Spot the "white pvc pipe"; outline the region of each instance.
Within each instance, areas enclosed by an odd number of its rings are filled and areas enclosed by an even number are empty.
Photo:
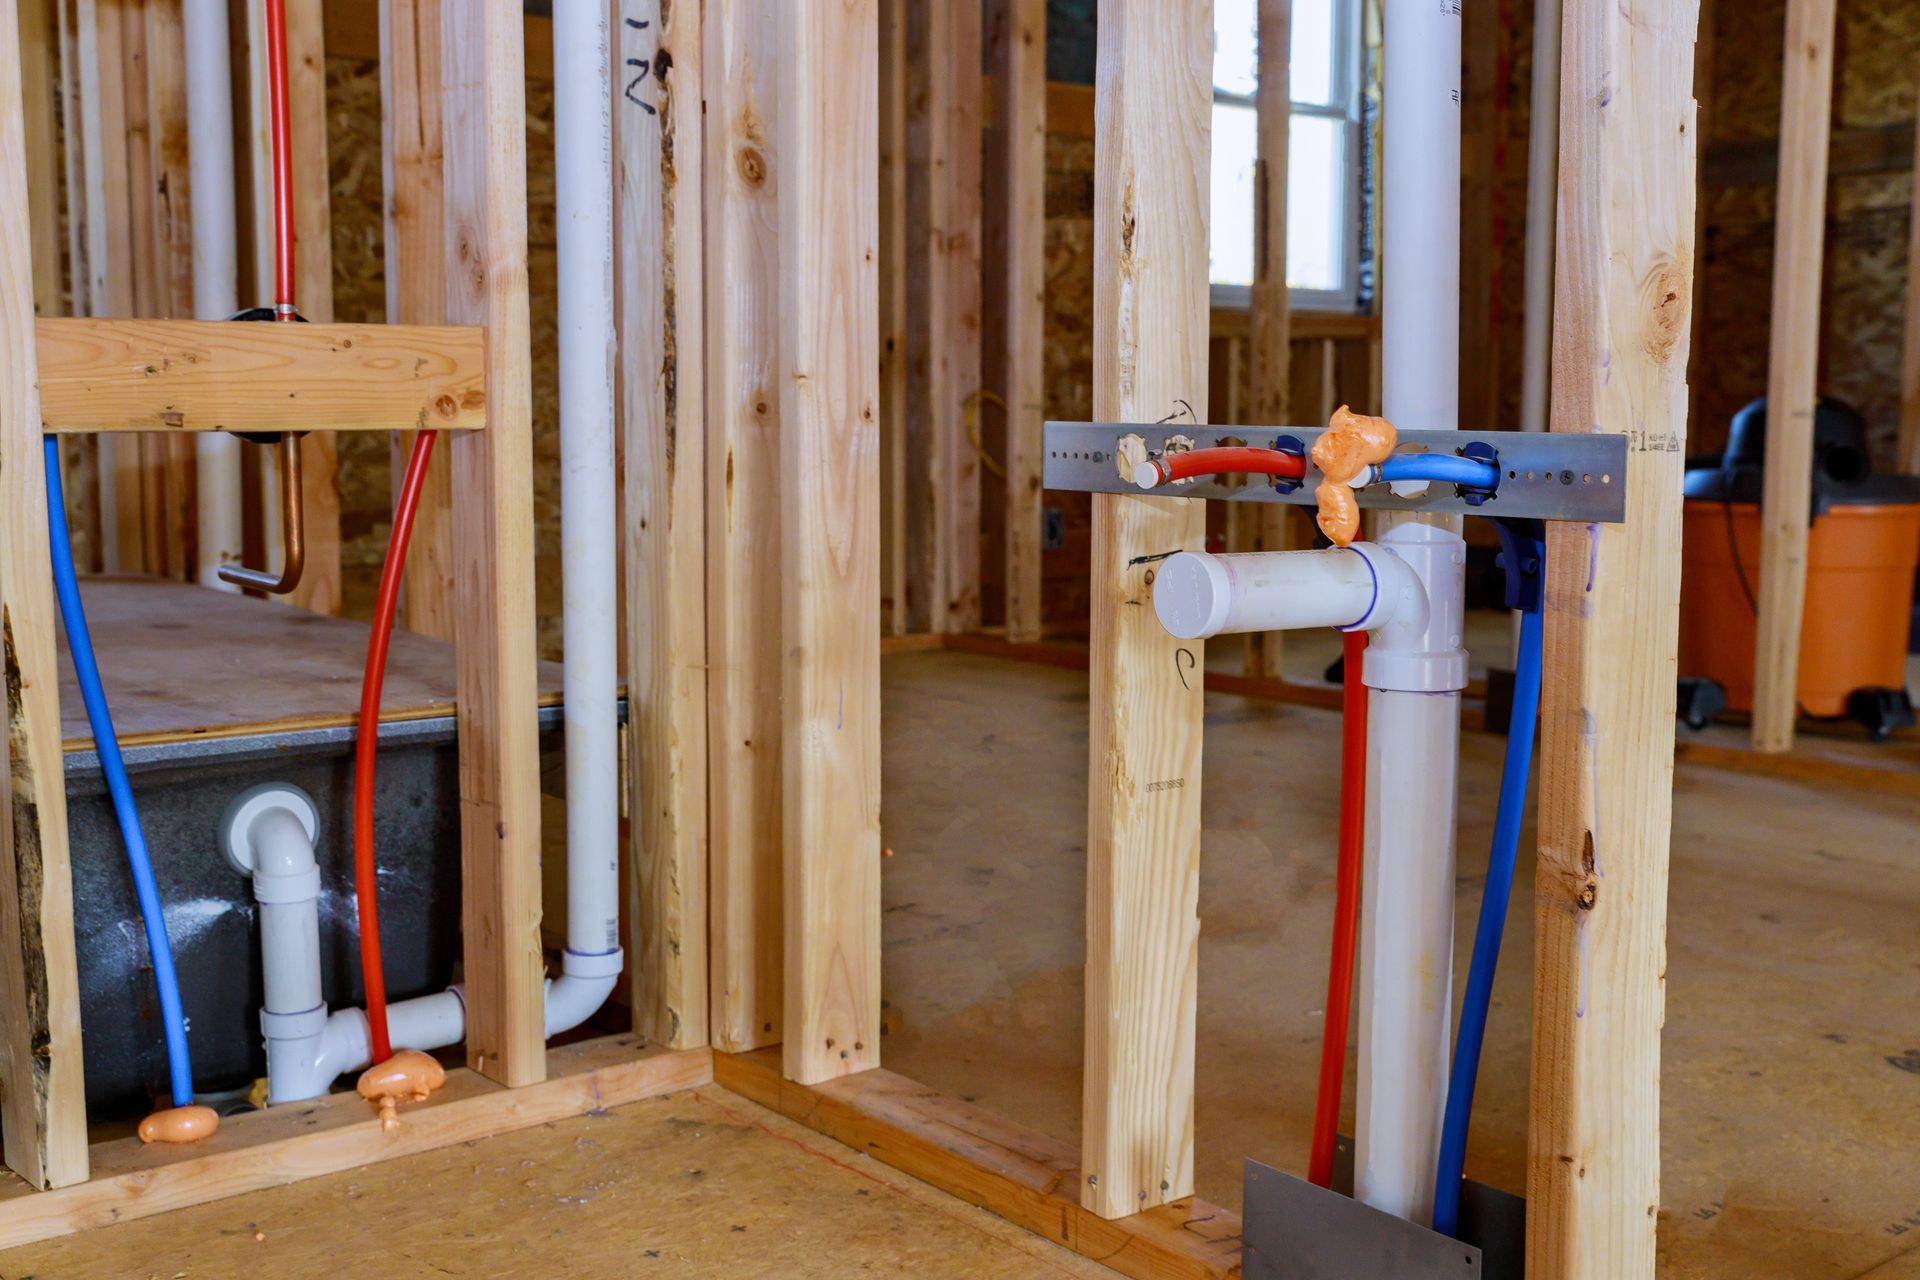
[[[1181,639],[1202,639],[1219,635],[1324,627],[1367,630],[1381,623],[1405,589],[1420,590],[1406,564],[1374,543],[1355,543],[1346,548],[1224,554],[1180,552],[1159,565],[1152,587],[1156,616],[1169,633]]]
[[[1380,541],[1418,578],[1419,598],[1403,600],[1373,632],[1362,670],[1369,691],[1369,748],[1359,973],[1360,1003],[1355,1196],[1371,1206],[1423,1223],[1430,1219],[1449,1058],[1455,855],[1454,831],[1459,693],[1467,684],[1467,653],[1461,648],[1465,545],[1459,534],[1411,521],[1394,527]]]
[[[338,1076],[370,1065],[372,1050],[367,1015],[355,1008],[329,1013],[322,996],[317,905],[321,883],[313,846],[318,834],[318,815],[311,799],[295,787],[269,783],[245,792],[232,803],[222,821],[220,845],[235,868],[251,877],[260,920],[264,989],[260,1022],[267,1049],[269,1105],[322,1096]],[[387,1010],[392,1045],[425,1051],[457,1043],[464,1038],[465,1003],[457,987],[446,991],[392,1004]]]
[[[230,53],[226,0],[185,0],[183,12],[187,98],[194,310],[198,320],[225,320],[237,313],[237,253]],[[225,591],[239,591],[217,577],[220,564],[239,561],[242,554],[241,448],[238,439],[221,431],[195,433],[198,534],[197,577],[201,585]]]
[[[1382,277],[1383,414],[1401,430],[1454,430],[1458,428],[1461,63],[1460,7],[1431,0],[1386,0],[1385,46]]]
[[[557,192],[564,728],[568,846],[568,924],[562,977],[548,987],[548,1034],[582,1022],[604,999],[622,965],[619,933],[616,564],[615,558],[613,205],[611,59],[606,5],[572,3],[554,6],[556,188]]]
[[[1519,426],[1525,431],[1547,430],[1552,326],[1552,290],[1555,255],[1561,18],[1561,0],[1536,0],[1532,68],[1525,251],[1522,377]]]

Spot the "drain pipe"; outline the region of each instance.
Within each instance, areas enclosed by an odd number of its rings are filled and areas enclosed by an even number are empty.
[[[250,877],[259,911],[265,996],[260,1021],[267,1048],[269,1105],[293,1102],[323,1095],[338,1076],[367,1067],[373,1059],[367,1014],[355,1007],[330,1013],[322,997],[317,904],[321,882],[314,851],[319,828],[317,809],[305,792],[289,785],[268,783],[237,796],[222,819],[219,844],[233,868]],[[458,986],[448,990],[387,1006],[393,1046],[426,1051],[459,1043],[464,1037],[465,1006]]]
[[[567,940],[561,975],[548,989],[546,1027],[549,1036],[580,1024],[608,997],[623,965],[619,934],[616,560],[614,397],[613,195],[610,43],[607,6],[579,3],[554,6],[556,184],[557,188],[563,654],[568,903]]]
[[[186,0],[182,12],[186,73],[194,314],[200,320],[228,320],[236,314],[238,273],[229,31],[227,0]],[[197,515],[196,578],[202,586],[236,593],[239,588],[218,578],[220,565],[242,560],[242,458],[240,440],[226,432],[195,432]]]

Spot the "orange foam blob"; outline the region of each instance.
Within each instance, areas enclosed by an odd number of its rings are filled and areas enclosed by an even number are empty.
[[[440,1063],[426,1054],[412,1050],[402,1050],[383,1062],[370,1067],[358,1078],[357,1089],[361,1096],[379,1104],[383,1130],[390,1130],[398,1126],[397,1105],[399,1100],[423,1101],[446,1082],[446,1073]]]
[[[195,1142],[213,1134],[219,1128],[219,1115],[212,1108],[199,1105],[189,1105],[161,1110],[150,1115],[140,1122],[137,1132],[142,1143],[157,1142],[179,1144]]]
[[[1351,485],[1368,467],[1382,462],[1391,455],[1397,442],[1397,430],[1386,418],[1355,414],[1343,403],[1330,418],[1328,431],[1319,437],[1312,449],[1313,462],[1324,476],[1316,488],[1319,527],[1336,546],[1348,546],[1359,533],[1359,507]]]

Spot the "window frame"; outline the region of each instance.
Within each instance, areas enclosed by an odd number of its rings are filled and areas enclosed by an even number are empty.
[[[1361,148],[1365,143],[1362,125],[1362,4],[1357,0],[1337,0],[1331,85],[1334,103],[1328,104],[1289,100],[1289,121],[1297,116],[1334,120],[1343,123],[1347,162],[1345,166],[1347,216],[1344,220],[1344,288],[1331,290],[1295,287],[1289,289],[1290,307],[1296,310],[1359,313],[1362,233]],[[1221,310],[1248,311],[1251,304],[1251,285],[1210,282],[1211,307]],[[1237,94],[1214,87],[1213,104],[1256,109],[1256,96]]]

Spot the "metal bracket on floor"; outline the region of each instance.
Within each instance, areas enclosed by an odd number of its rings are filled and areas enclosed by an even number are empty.
[[[1421,494],[1396,496],[1388,484],[1371,484],[1355,491],[1360,507],[1372,509],[1618,524],[1625,519],[1627,439],[1623,434],[1496,431],[1457,432],[1401,431],[1395,457],[1424,452],[1495,459],[1501,474],[1496,494],[1487,495],[1442,482],[1429,483]],[[1148,459],[1165,455],[1170,439],[1178,437],[1174,448],[1205,448],[1285,437],[1310,458],[1312,445],[1326,428],[1197,425],[1184,422],[1153,424],[1047,422],[1043,482],[1051,490],[1314,505],[1314,472],[1290,487],[1248,482],[1245,476],[1198,477],[1146,495],[1132,480],[1132,459],[1123,471],[1119,458],[1136,450]]]
[[[1399,1280],[1523,1280],[1525,1267],[1525,1200],[1467,1179],[1463,1184],[1459,1239],[1452,1238],[1352,1199],[1353,1141],[1343,1134],[1336,1149],[1332,1191],[1247,1159],[1244,1172],[1242,1273],[1246,1280],[1351,1280],[1358,1277],[1392,1276]]]

